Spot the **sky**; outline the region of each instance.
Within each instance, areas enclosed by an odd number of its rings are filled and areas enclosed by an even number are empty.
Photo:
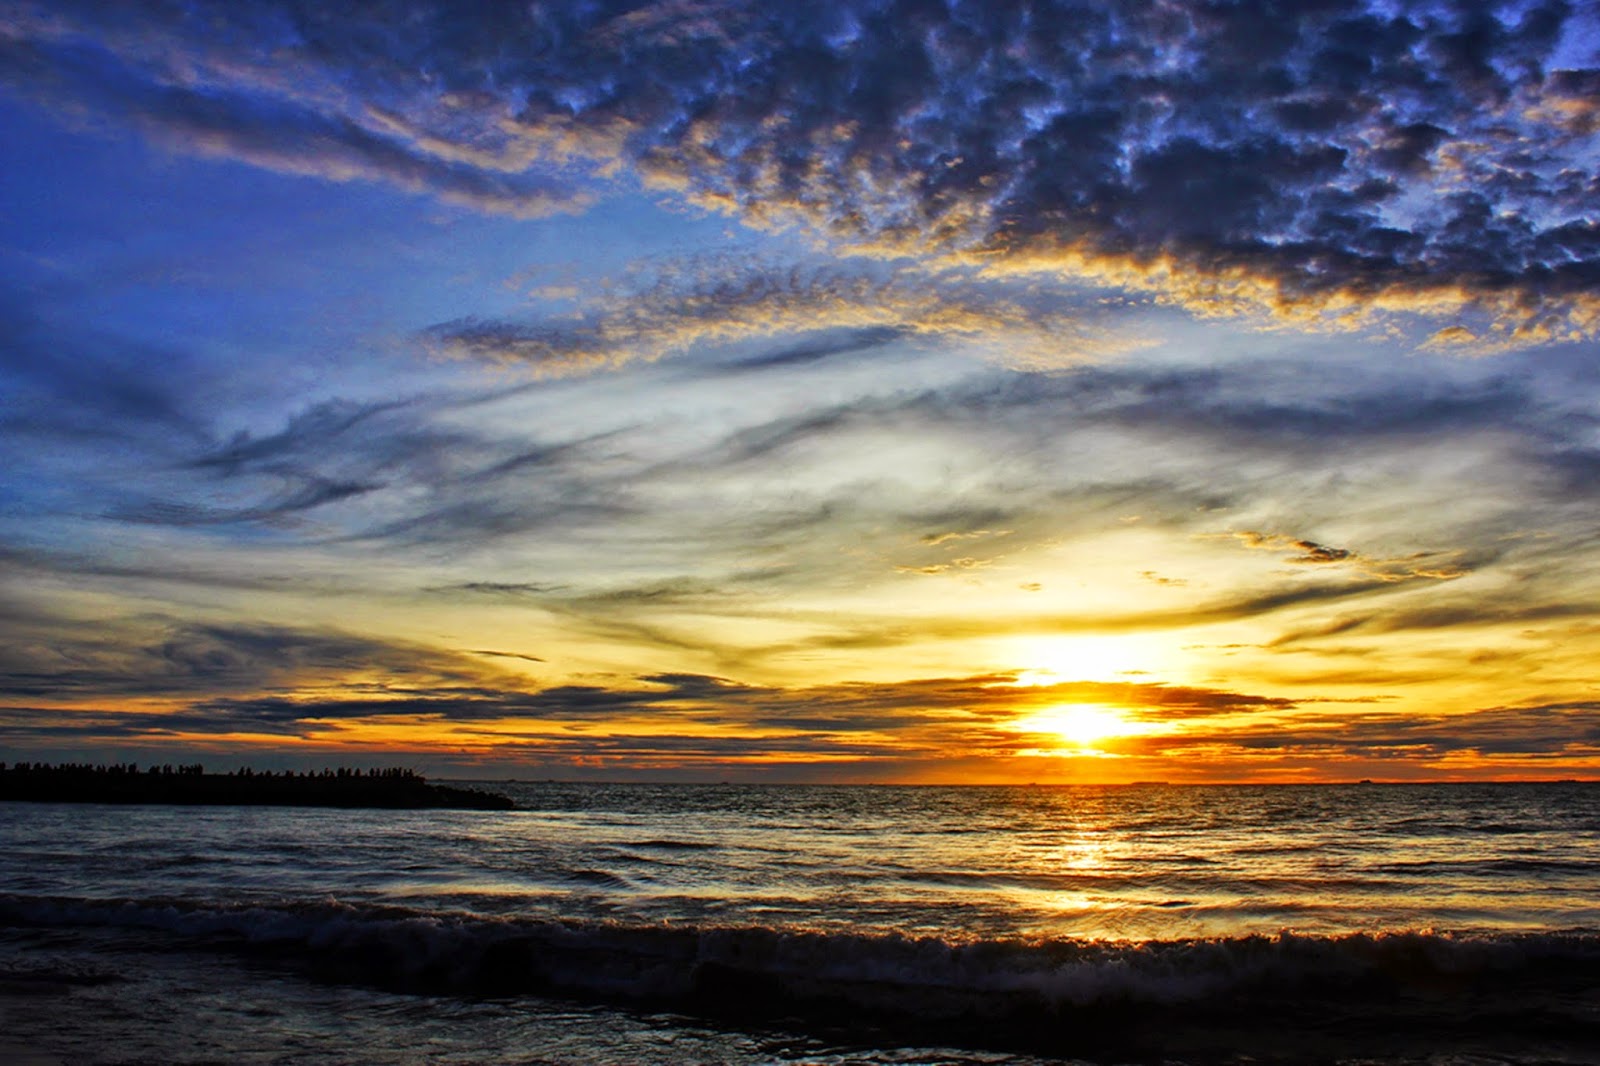
[[[1600,777],[1600,13],[1594,3],[905,2],[205,3],[0,2],[0,752],[14,759],[270,766],[408,765],[438,777],[749,781],[1047,783]]]

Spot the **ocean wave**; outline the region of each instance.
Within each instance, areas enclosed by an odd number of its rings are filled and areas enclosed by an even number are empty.
[[[622,844],[628,847],[677,851],[713,851],[719,849],[719,845],[714,843],[663,838],[635,841],[626,841]]]
[[[1587,859],[1565,859],[1540,856],[1532,857],[1506,856],[1502,857],[1455,859],[1431,859],[1391,862],[1373,865],[1368,870],[1378,873],[1401,874],[1413,879],[1417,877],[1435,877],[1442,874],[1497,875],[1512,874],[1561,875],[1580,875],[1592,878],[1596,872],[1596,863]]]
[[[586,995],[703,1007],[795,1009],[811,1005],[920,1019],[1057,1017],[1112,1008],[1238,1009],[1247,1004],[1393,1005],[1403,998],[1422,1005],[1491,989],[1503,1004],[1508,994],[1592,988],[1600,959],[1600,933],[1585,930],[1533,933],[1448,933],[1415,931],[1316,936],[1292,934],[1146,942],[1050,940],[958,940],[749,926],[659,925],[539,920],[321,900],[275,904],[210,904],[188,900],[111,900],[0,896],[0,924],[29,928],[93,927],[158,934],[206,946],[293,959],[336,977],[449,991]]]
[[[608,870],[589,868],[580,868],[560,872],[558,879],[586,885],[615,889],[629,889],[636,887],[626,877]]]
[[[0,927],[108,940],[104,956],[136,977],[140,953],[183,949],[223,954],[253,965],[283,966],[312,978],[410,992],[501,998],[534,995],[671,1010],[729,1024],[808,1030],[840,1043],[870,1046],[959,1046],[1096,1061],[1214,1063],[1328,1063],[1343,1061],[1423,1062],[1457,1051],[1472,1061],[1528,1062],[1528,1048],[1540,1049],[1539,1061],[1600,1061],[1600,1018],[1592,1009],[1600,966],[1600,931],[1521,933],[1380,932],[1335,936],[1279,935],[1139,942],[1002,939],[951,939],[767,927],[537,920],[323,899],[254,904],[152,898],[119,900],[0,895]]]

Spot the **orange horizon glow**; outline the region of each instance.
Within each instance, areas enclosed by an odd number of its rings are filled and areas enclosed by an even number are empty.
[[[1237,698],[1223,691],[1169,685],[1133,670],[1134,680],[1067,680],[1037,667],[954,682],[851,683],[789,690],[722,683],[708,692],[681,691],[665,683],[616,690],[618,698],[661,697],[644,710],[599,721],[581,716],[526,717],[514,714],[453,723],[428,714],[363,715],[363,700],[380,708],[383,698],[352,692],[311,736],[292,740],[248,728],[203,733],[172,729],[153,742],[123,742],[103,761],[247,763],[264,758],[304,767],[352,760],[388,764],[397,758],[412,759],[437,776],[607,779],[829,781],[842,783],[1112,785],[1148,782],[1179,784],[1526,781],[1578,780],[1600,772],[1600,756],[1573,752],[1557,763],[1536,755],[1477,751],[1429,752],[1403,748],[1375,758],[1337,751],[1344,728],[1410,727],[1407,712],[1378,705],[1340,716],[1340,725],[1263,697],[1258,709],[1206,705]],[[927,691],[928,707],[910,706],[875,729],[833,733],[822,723],[806,734],[763,720],[766,703],[777,700],[838,715],[842,724],[884,700],[900,700],[900,691]],[[156,729],[168,717],[182,718],[184,704],[147,698],[124,705],[124,712]],[[1306,733],[1298,749],[1261,746],[1269,726]],[[311,713],[331,697],[327,686],[290,698]],[[59,713],[88,719],[118,712],[82,703]],[[1101,677],[1130,677],[1119,665]]]

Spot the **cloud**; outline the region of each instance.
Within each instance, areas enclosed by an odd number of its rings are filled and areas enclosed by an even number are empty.
[[[801,638],[745,651],[743,657],[786,655],[823,649],[885,650],[944,640],[966,640],[1012,636],[1101,635],[1159,632],[1238,621],[1266,619],[1274,615],[1339,602],[1381,597],[1394,589],[1388,582],[1365,580],[1328,585],[1309,585],[1286,588],[1248,589],[1170,609],[1087,609],[1074,612],[1031,611],[1007,616],[923,613],[910,623],[905,618],[864,613],[817,618],[817,632]]]
[[[1138,746],[1145,754],[1165,753],[1176,754],[1190,748],[1222,746],[1241,752],[1275,752],[1338,758],[1378,758],[1425,763],[1455,756],[1524,757],[1552,760],[1585,759],[1600,755],[1600,728],[1594,719],[1600,706],[1588,699],[1515,707],[1495,707],[1454,714],[1422,715],[1398,713],[1368,713],[1345,719],[1333,719],[1261,729],[1249,726],[1141,739]]]
[[[62,574],[106,592],[177,586],[356,593],[363,554],[381,544],[393,566],[377,593],[526,606],[604,645],[656,643],[697,654],[696,667],[739,674],[760,659],[820,649],[883,648],[990,633],[1145,631],[1281,616],[1285,642],[1351,616],[1481,618],[1488,601],[1505,615],[1581,602],[1585,578],[1561,561],[1589,533],[1581,518],[1600,481],[1583,479],[1593,385],[1577,381],[1546,388],[1511,360],[1504,374],[1455,363],[1449,374],[1403,364],[1352,377],[1341,370],[1248,361],[1220,367],[1088,366],[1046,374],[978,369],[933,387],[902,378],[792,403],[753,392],[729,421],[683,418],[679,402],[700,386],[694,375],[652,374],[649,411],[584,405],[593,383],[544,383],[461,394],[314,403],[249,433],[221,424],[164,451],[166,469],[92,488],[79,508],[118,519],[118,550],[31,549],[30,583]],[[1182,574],[1191,584],[1161,588],[1161,601],[1069,610],[1049,547],[1121,530],[1134,512],[1140,537],[1173,537],[1158,574]],[[868,610],[796,611],[795,602],[894,581],[894,594],[918,595],[958,579],[1008,591],[1033,583],[1050,588],[1005,619],[933,608],[913,622]],[[1255,576],[1227,593],[1206,578],[1243,532],[1250,534]],[[772,596],[788,597],[782,627],[744,623],[772,616]],[[223,557],[242,541],[252,548],[247,567]],[[1447,595],[1448,578],[1471,575],[1476,583]],[[1124,574],[1137,582],[1148,556]],[[207,549],[181,557],[175,543]],[[780,392],[787,380],[753,382]],[[1501,590],[1483,602],[1484,580]]]
[[[735,374],[771,370],[787,369],[815,364],[844,355],[851,355],[884,347],[902,336],[901,331],[890,326],[849,331],[837,339],[823,338],[790,346],[727,364],[722,372]]]
[[[361,404],[337,399],[317,403],[290,418],[284,428],[276,433],[257,438],[247,431],[238,431],[226,442],[192,460],[188,465],[194,469],[232,476],[251,468],[273,468],[287,460],[317,456],[354,436],[363,424],[391,412],[403,410],[410,405],[402,401],[387,401]]]
[[[374,677],[398,684],[458,685],[503,676],[467,655],[407,642],[365,637],[328,628],[307,629],[259,624],[151,623],[138,619],[106,619],[98,625],[73,628],[59,621],[46,634],[18,619],[5,625],[10,639],[0,659],[0,699],[120,700],[132,697],[193,697],[209,694],[326,685],[365,687]]]
[[[514,387],[498,394],[419,395],[385,402],[319,401],[288,417],[280,430],[262,435],[240,430],[221,440],[210,427],[175,457],[171,468],[116,487],[102,515],[117,522],[159,527],[199,529],[250,526],[304,536],[311,517],[323,539],[389,539],[398,543],[452,538],[477,544],[554,523],[594,522],[623,513],[627,504],[606,494],[605,486],[585,476],[581,468],[612,434],[608,431],[574,439],[542,441],[523,433],[498,431],[459,418],[461,412],[515,395]]]
[[[76,120],[130,127],[167,148],[198,156],[223,158],[268,170],[337,182],[364,181],[381,182],[473,209],[528,218],[581,209],[593,201],[593,194],[548,174],[507,173],[426,138],[408,137],[401,123],[386,119],[376,102],[351,100],[327,83],[338,74],[330,68],[299,83],[271,57],[218,47],[182,37],[196,28],[181,21],[163,24],[159,14],[140,27],[76,24],[64,8],[49,15],[25,13],[0,42],[0,83]],[[271,32],[267,26],[245,26],[243,32]]]
[[[0,328],[8,340],[0,349],[0,381],[6,386],[0,407],[7,433],[54,451],[66,446],[115,444],[125,448],[170,455],[173,449],[192,448],[206,440],[206,424],[194,409],[194,392],[200,383],[193,354],[178,348],[156,347],[101,333],[80,323],[55,322],[29,306],[21,294],[0,291]],[[147,372],[152,364],[169,368],[169,374],[153,375]]]
[[[746,684],[723,677],[684,673],[646,674],[625,685],[564,684],[532,691],[470,684],[456,662],[437,653],[397,670],[396,655],[417,649],[364,646],[382,652],[374,678],[346,693],[208,695],[166,712],[66,711],[35,706],[0,708],[0,724],[17,734],[115,736],[233,733],[312,736],[384,719],[422,719],[438,724],[502,729],[562,742],[560,733],[526,733],[527,722],[563,725],[565,733],[577,728],[586,749],[601,752],[622,741],[637,750],[672,751],[677,741],[748,753],[801,752],[852,744],[885,756],[955,744],[1009,752],[1023,743],[1007,725],[1026,711],[1066,702],[1113,704],[1144,720],[1160,723],[1292,709],[1291,701],[1209,689],[1153,684],[1080,682],[1019,686],[1009,673],[877,683],[840,683],[784,688]],[[348,657],[362,643],[346,637],[274,631],[209,635],[211,644],[181,648],[186,677],[232,688],[248,671],[277,681],[308,666],[351,668]],[[652,725],[648,735],[637,733],[641,719]]]
[[[938,575],[954,572],[986,569],[994,565],[996,560],[966,556],[952,559],[947,562],[936,563],[919,566],[898,565],[894,567],[896,572],[911,574]]]
[[[1089,300],[1046,290],[1036,283],[982,280],[971,269],[924,270],[913,263],[833,265],[778,264],[755,257],[722,255],[648,261],[578,302],[571,312],[524,321],[470,318],[441,323],[424,332],[421,339],[441,355],[530,368],[549,377],[577,374],[688,352],[701,345],[729,345],[805,334],[803,341],[716,367],[721,374],[797,369],[838,355],[880,349],[897,341],[926,343],[955,340],[992,349],[994,357],[1016,366],[1059,367],[1132,350],[1149,341],[1102,325],[1106,311]]]
[[[545,663],[549,661],[541,657],[523,653],[481,649],[469,649],[468,654],[500,658],[507,658],[536,663]]]
[[[506,598],[513,600],[539,596],[561,590],[561,586],[524,582],[497,582],[475,581],[454,585],[433,587],[425,591],[441,593],[459,592],[477,595]]]
[[[1012,531],[980,529],[966,532],[953,531],[925,534],[920,538],[920,542],[929,547],[934,547],[953,541],[1007,536]]]
[[[1425,606],[1393,607],[1383,612],[1341,616],[1316,627],[1289,631],[1273,642],[1275,646],[1355,632],[1372,635],[1435,630],[1454,630],[1570,619],[1600,618],[1600,608],[1589,603],[1566,600],[1542,600],[1533,596],[1521,603],[1462,597],[1450,597]]]
[[[1342,762],[1440,770],[1461,759],[1509,760],[1519,767],[1591,759],[1600,754],[1595,701],[1581,698],[1446,714],[1391,711],[1329,712],[1311,705],[1326,702],[1160,683],[1075,681],[1025,686],[1014,673],[792,686],[755,685],[707,674],[659,673],[607,684],[565,684],[530,690],[493,683],[505,677],[460,669],[465,658],[396,645],[376,645],[343,635],[266,630],[185,633],[161,648],[180,676],[200,684],[180,706],[168,711],[110,711],[17,701],[0,707],[0,734],[20,750],[58,745],[212,743],[211,738],[339,744],[357,741],[374,723],[426,723],[430,738],[422,746],[479,751],[501,763],[596,765],[647,771],[759,765],[854,763],[856,779],[886,779],[953,760],[995,760],[989,771],[1004,773],[1004,759],[1040,755],[1038,734],[1016,726],[1039,712],[1075,703],[1117,708],[1136,728],[1104,745],[1122,759],[1190,759],[1202,751],[1212,774],[1270,759],[1319,760],[1324,769]],[[281,694],[221,691],[248,677],[279,681],[321,670],[347,671],[377,653],[361,684]],[[1356,697],[1339,704],[1370,704],[1374,699]]]
[[[294,2],[123,8],[66,1],[11,5],[0,63],[6,83],[64,113],[126,124],[177,148],[324,179],[377,181],[489,211],[531,215],[579,207],[604,186],[638,181],[759,228],[796,223],[859,251],[961,257],[1002,275],[1035,272],[1148,293],[1198,314],[1245,314],[1350,327],[1398,313],[1451,318],[1435,341],[1496,349],[1591,337],[1600,323],[1600,236],[1592,217],[1593,68],[1560,68],[1594,32],[1593,12],[1561,3],[1406,6],[1339,0],[1286,14],[1265,4],[1056,3],[925,8],[903,0],[867,0],[794,8],[750,3],[538,6],[467,11],[443,2],[313,11]],[[460,344],[510,348],[561,367],[567,339],[459,324]]]
[[[1308,540],[1296,539],[1279,534],[1265,534],[1254,531],[1243,531],[1232,534],[1247,547],[1260,550],[1297,552],[1302,553],[1288,560],[1292,563],[1311,564],[1341,562],[1351,559],[1355,554],[1347,549],[1329,548]]]
[[[1464,576],[1470,571],[1450,562],[1454,553],[1420,552],[1400,559],[1374,559],[1347,548],[1330,547],[1307,539],[1247,530],[1236,532],[1232,535],[1250,549],[1286,553],[1289,557],[1285,561],[1293,565],[1320,566],[1349,565],[1365,573],[1385,581],[1398,582],[1412,579],[1451,580]]]
[[[300,479],[301,483],[258,505],[234,508],[219,508],[157,501],[114,507],[107,512],[107,517],[124,522],[168,526],[199,526],[241,523],[274,523],[293,515],[376,491],[384,486],[380,483],[330,481],[312,476]]]

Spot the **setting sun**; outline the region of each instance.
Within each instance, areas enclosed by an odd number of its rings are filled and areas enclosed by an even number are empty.
[[[1064,704],[1047,708],[1016,720],[1012,726],[1019,731],[1052,735],[1065,744],[1081,747],[1092,747],[1104,740],[1148,731],[1148,726],[1128,721],[1119,710],[1105,706],[1089,704]]]

